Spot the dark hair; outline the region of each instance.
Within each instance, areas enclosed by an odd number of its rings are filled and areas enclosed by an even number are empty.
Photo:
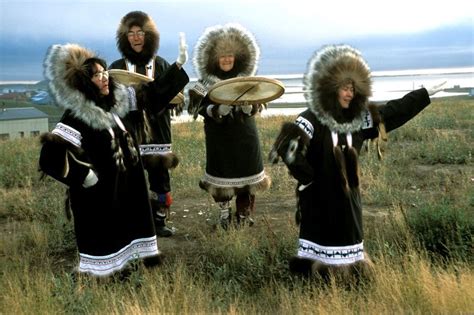
[[[354,96],[350,103],[348,108],[343,108],[340,104],[338,100],[338,91],[339,87],[335,87],[335,89],[324,88],[324,86],[318,88],[319,98],[326,101],[321,103],[321,108],[325,111],[329,113],[338,123],[346,123],[350,122],[360,114],[366,105],[366,101],[365,97],[361,94],[354,91]],[[352,83],[354,85],[352,80],[348,79],[343,81],[344,82],[341,86],[348,83]],[[355,85],[353,89],[356,89]]]
[[[93,83],[91,79],[96,72],[96,64],[100,65],[107,71],[107,65],[105,60],[95,57],[86,59],[83,65],[83,72],[85,76],[81,81],[80,79],[76,87],[81,92],[82,92],[87,99],[93,101],[98,106],[108,111],[115,103],[114,93],[115,89],[115,84],[113,78],[109,76],[109,89],[110,93],[107,95],[102,95],[99,88]]]

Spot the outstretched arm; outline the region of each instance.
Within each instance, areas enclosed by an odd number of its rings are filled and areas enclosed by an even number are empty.
[[[417,90],[410,92],[401,98],[400,99],[392,100],[383,105],[379,106],[379,110],[382,120],[385,125],[385,130],[388,132],[400,127],[417,115],[420,112],[431,103],[428,92],[425,88],[422,88]]]
[[[137,101],[150,107],[148,109],[152,112],[159,114],[169,107],[169,105],[172,100],[179,92],[183,90],[186,85],[189,81],[189,78],[184,69],[179,69],[176,63],[169,67],[157,78],[153,81],[141,87],[142,91],[137,91]]]

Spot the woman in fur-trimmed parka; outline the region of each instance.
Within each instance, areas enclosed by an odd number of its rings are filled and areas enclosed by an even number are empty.
[[[45,78],[49,80],[50,92],[57,105],[65,110],[62,118],[53,130],[41,136],[42,146],[39,162],[40,168],[44,173],[68,186],[69,203],[74,219],[74,226],[79,255],[79,265],[77,271],[95,276],[108,276],[125,268],[131,260],[144,259],[146,264],[159,263],[159,252],[148,196],[144,172],[136,141],[132,133],[127,132],[131,129],[130,115],[137,107],[137,101],[149,104],[153,99],[155,107],[149,109],[158,111],[172,99],[178,91],[166,90],[165,83],[158,80],[134,89],[114,82],[113,78],[109,78],[105,62],[86,49],[75,44],[54,45],[48,50],[44,63]],[[182,74],[178,71],[169,73],[179,79]]]
[[[170,104],[160,112],[150,112],[143,108],[139,108],[134,119],[135,130],[140,146],[140,150],[145,168],[148,174],[151,203],[158,236],[167,237],[171,236],[174,232],[166,226],[166,219],[172,203],[170,174],[169,170],[175,168],[179,162],[178,156],[172,151],[171,116],[172,111],[181,112],[184,104]],[[184,42],[184,34],[182,40],[183,45],[180,46],[180,54],[176,62],[171,65],[163,58],[156,54],[159,48],[160,34],[152,18],[143,11],[133,11],[126,14],[121,20],[116,33],[117,47],[123,58],[116,60],[110,65],[110,69],[122,69],[141,74],[153,79],[158,78],[170,67],[181,67],[187,60],[187,47]],[[174,83],[183,89],[184,85],[179,81]]]
[[[290,262],[291,271],[306,273],[318,272],[325,275],[329,269],[343,274],[368,270],[370,265],[370,260],[364,249],[364,240],[362,220],[362,206],[360,194],[358,156],[364,140],[385,137],[385,133],[400,127],[431,103],[427,90],[423,88],[409,93],[400,99],[390,101],[383,106],[368,105],[368,99],[371,94],[371,76],[369,68],[358,50],[346,45],[329,45],[316,52],[310,60],[304,80],[305,96],[309,108],[300,114],[294,123],[284,123],[270,154],[270,160],[275,163],[281,158],[287,166],[293,177],[298,180],[297,193],[298,205],[297,220],[300,225],[299,244],[296,256]]]
[[[212,103],[207,93],[214,84],[230,78],[251,76],[255,75],[260,51],[253,35],[237,23],[208,27],[198,40],[194,50],[193,63],[199,79],[197,84],[189,91],[189,98],[188,111],[196,118],[198,114],[204,116],[204,124],[206,147],[206,168],[204,177],[200,182],[200,187],[210,193],[219,206],[220,212],[220,223],[223,228],[227,228],[232,219],[231,200],[236,196],[236,206],[235,221],[236,225],[253,224],[251,215],[255,210],[255,195],[258,190],[267,189],[270,185],[270,179],[264,171],[262,156],[257,128],[254,115],[262,110],[262,105],[231,106]]]

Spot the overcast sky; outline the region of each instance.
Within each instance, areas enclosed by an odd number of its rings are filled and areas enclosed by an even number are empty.
[[[294,47],[313,46],[315,50],[323,44],[336,43],[352,38],[370,37],[385,38],[389,39],[393,36],[408,36],[447,27],[454,27],[458,25],[474,25],[474,1],[464,0],[439,1],[433,0],[398,0],[394,1],[340,0],[317,1],[247,0],[243,1],[209,0],[54,0],[0,0],[0,55],[4,60],[1,71],[5,72],[7,59],[29,54],[26,50],[45,52],[45,48],[54,43],[77,42],[97,51],[107,58],[119,58],[118,53],[115,48],[115,33],[120,20],[128,11],[141,10],[152,16],[161,34],[161,44],[160,53],[165,54],[167,58],[174,58],[173,51],[178,52],[178,32],[185,32],[190,50],[190,55],[197,39],[207,26],[237,21],[254,33],[262,49],[272,50],[290,46]],[[473,35],[471,30],[470,46],[474,45]],[[36,48],[25,48],[30,44],[36,44]],[[458,34],[451,34],[454,39]]]

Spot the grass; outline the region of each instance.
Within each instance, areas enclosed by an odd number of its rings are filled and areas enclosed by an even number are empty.
[[[73,279],[69,271],[78,261],[72,224],[64,215],[64,187],[49,178],[40,181],[37,163],[40,146],[37,138],[0,142],[0,251],[1,277],[0,314],[153,314],[157,313],[190,314],[228,313],[233,314],[337,314],[356,313],[371,314],[404,313],[464,314],[474,312],[474,272],[473,249],[474,219],[473,112],[474,99],[466,97],[455,97],[436,100],[416,118],[390,134],[382,162],[377,160],[374,152],[365,152],[361,157],[365,234],[366,247],[375,263],[373,278],[356,285],[333,280],[325,285],[320,278],[304,279],[290,274],[287,267],[289,258],[295,253],[298,230],[294,223],[294,181],[282,164],[264,166],[272,178],[272,188],[257,197],[257,224],[250,230],[212,231],[205,219],[213,215],[214,204],[197,184],[203,173],[205,153],[202,123],[173,124],[174,149],[181,158],[180,164],[171,174],[175,202],[173,220],[179,232],[170,239],[159,239],[159,246],[167,255],[164,265],[154,269],[139,268],[128,281],[96,281],[86,278]],[[258,120],[263,153],[267,155],[283,121],[291,121],[295,117],[274,117]]]

